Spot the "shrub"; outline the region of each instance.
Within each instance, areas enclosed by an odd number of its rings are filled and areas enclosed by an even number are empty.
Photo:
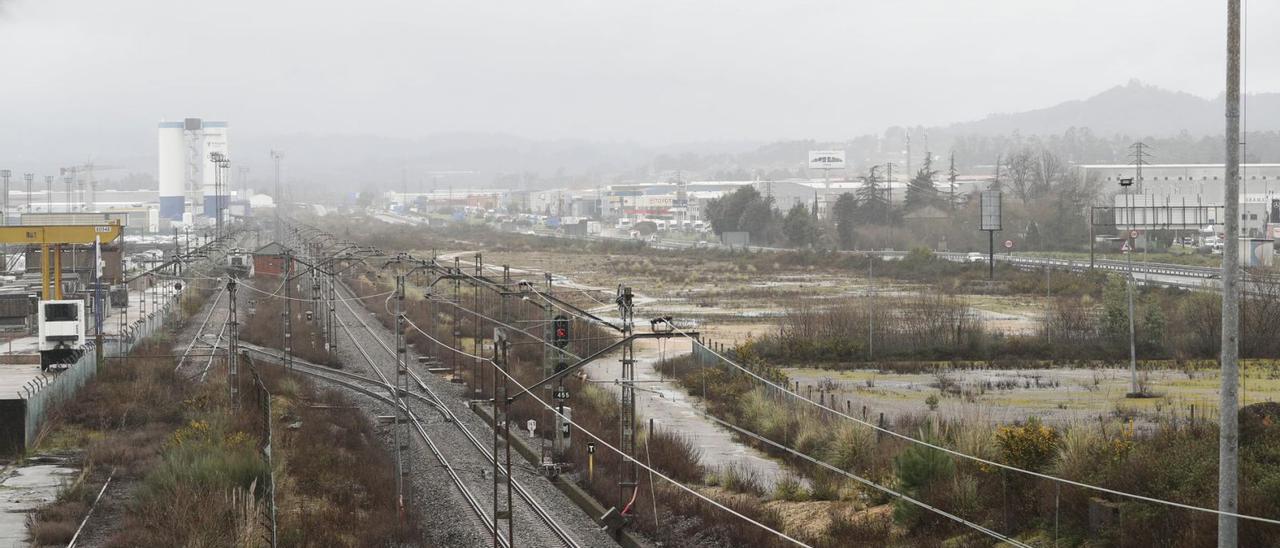
[[[955,475],[955,464],[951,457],[942,451],[918,444],[911,444],[894,459],[894,469],[898,484],[904,493],[918,499],[929,499],[939,488],[947,483]],[[915,505],[898,499],[895,503],[894,519],[908,526],[914,526],[919,520],[921,510]],[[922,433],[922,438],[927,439]]]
[[[925,402],[930,411],[936,411],[939,405],[939,397],[935,394],[931,394],[925,398]]]
[[[764,496],[765,490],[757,474],[751,469],[736,463],[721,466],[717,477],[719,485],[730,491],[758,496]]]
[[[845,470],[861,470],[869,467],[874,456],[875,447],[874,440],[874,435],[870,429],[862,426],[851,426],[844,423],[837,426],[829,445],[825,460],[838,468]]]
[[[701,480],[705,474],[704,468],[701,464],[701,452],[688,437],[675,433],[660,430],[648,433],[647,444],[647,456],[650,465],[676,480],[684,482],[695,482]]]
[[[777,480],[775,484],[773,498],[777,500],[793,501],[793,502],[809,500],[809,495],[799,478],[790,474],[786,474]]]
[[[1012,426],[1002,426],[996,432],[996,441],[1001,450],[1003,461],[1017,467],[1032,470],[1039,470],[1051,463],[1057,451],[1059,436],[1055,430],[1041,423],[1037,417],[1031,416],[1024,425]]]
[[[811,475],[811,482],[812,488],[810,492],[812,498],[816,500],[838,500],[840,497],[840,490],[844,483],[843,476],[838,475],[826,469],[817,469]]]

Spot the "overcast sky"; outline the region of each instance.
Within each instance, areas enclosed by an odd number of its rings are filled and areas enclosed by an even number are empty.
[[[86,134],[109,136],[119,128],[153,131],[156,120],[191,115],[230,120],[236,133],[357,133],[410,136],[457,130],[509,133],[530,138],[579,138],[649,143],[800,138],[845,138],[895,125],[944,124],[1083,98],[1133,78],[1162,87],[1213,97],[1224,88],[1225,1],[1195,0],[930,0],[736,1],[658,0],[416,1],[235,0],[0,0],[0,145],[22,135],[41,141]],[[1280,2],[1251,1],[1248,88],[1253,91],[1280,91]]]

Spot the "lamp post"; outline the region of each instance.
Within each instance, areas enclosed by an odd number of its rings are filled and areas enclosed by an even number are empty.
[[[1120,178],[1119,183],[1125,192],[1126,202],[1128,231],[1126,235],[1126,259],[1128,272],[1126,285],[1127,290],[1128,323],[1129,332],[1131,387],[1130,397],[1140,397],[1136,367],[1136,357],[1134,303],[1133,297],[1134,289],[1134,279],[1132,267],[1132,257],[1135,243],[1133,238],[1134,226],[1133,211],[1130,206],[1131,194],[1131,188],[1134,182],[1134,178]]]
[[[26,205],[25,212],[30,213],[32,209],[32,185],[34,178],[34,173],[25,173],[24,175],[26,198]]]
[[[229,158],[224,154],[220,152],[211,152],[210,159],[214,167],[215,192],[214,197],[214,211],[216,220],[215,225],[215,238],[221,238],[223,231],[223,199],[224,187],[226,184],[226,173],[229,166]]]
[[[52,212],[52,198],[54,176],[45,176],[46,190],[46,213]]]
[[[72,212],[73,191],[74,177],[71,175],[64,175],[64,182],[66,186],[66,212]]]
[[[10,184],[10,178],[12,174],[11,170],[7,169],[0,170],[0,177],[3,181],[3,193],[4,191],[3,202],[3,213],[0,217],[0,225],[8,225],[9,196]]]

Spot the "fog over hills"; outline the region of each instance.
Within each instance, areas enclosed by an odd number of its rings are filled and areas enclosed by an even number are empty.
[[[1207,99],[1186,93],[1158,88],[1133,80],[1126,85],[1113,87],[1087,99],[1069,101],[1048,107],[1019,113],[994,114],[980,120],[958,123],[942,128],[946,133],[992,135],[1018,132],[1024,135],[1045,135],[1061,133],[1070,128],[1088,128],[1097,135],[1124,134],[1138,136],[1172,136],[1184,131],[1196,135],[1209,135],[1222,133],[1224,125],[1224,109],[1223,96]],[[1245,105],[1249,131],[1280,130],[1280,93],[1248,94]]]
[[[851,136],[844,141],[789,140],[772,142],[716,141],[659,145],[574,139],[546,140],[500,133],[472,132],[433,133],[414,138],[357,134],[277,133],[248,121],[231,120],[232,158],[237,166],[247,167],[251,186],[267,187],[271,170],[269,150],[285,150],[284,179],[313,190],[351,193],[363,188],[426,190],[437,187],[490,186],[512,188],[594,185],[620,181],[653,180],[682,172],[691,177],[726,178],[799,174],[806,149],[833,147],[848,149],[851,166],[881,162],[902,150],[908,131],[914,140],[913,155],[922,154],[927,140],[933,153],[945,155],[958,142],[981,142],[984,158],[959,158],[960,165],[989,162],[985,153],[1007,141],[1043,136],[1058,136],[1070,130],[1121,143],[1126,139],[1171,138],[1202,141],[1223,132],[1223,97],[1205,98],[1131,81],[1085,98],[1030,111],[990,115],[986,118],[939,127],[887,128],[878,135]],[[8,158],[0,158],[16,172],[48,173],[61,165],[88,160],[125,169],[100,174],[103,180],[118,180],[133,172],[133,181],[144,181],[155,172],[155,129],[119,133],[123,128],[103,126],[70,142],[57,137],[58,125],[30,129],[0,143]],[[1249,94],[1245,108],[1248,131],[1280,131],[1280,93]],[[1166,151],[1164,161],[1211,161],[1213,154]],[[55,152],[64,153],[73,144],[96,152],[78,158],[48,157]],[[1089,162],[1113,161],[1118,152],[1112,151],[1068,159]],[[1252,158],[1276,162],[1269,145],[1258,148]]]
[[[424,189],[439,185],[488,185],[537,188],[553,185],[589,185],[604,182],[670,177],[676,171],[690,172],[694,176],[746,176],[800,168],[805,149],[835,147],[850,149],[850,164],[860,163],[865,155],[896,153],[903,145],[904,128],[888,128],[880,135],[853,136],[842,142],[799,140],[764,143],[747,141],[688,143],[653,146],[630,142],[607,142],[583,140],[542,140],[492,133],[441,133],[417,139],[404,139],[351,135],[318,135],[246,136],[240,145],[253,150],[278,146],[306,159],[291,167],[295,175],[309,179],[355,181],[361,183],[381,181],[384,188],[399,188],[403,177],[410,189]],[[1205,98],[1131,81],[1090,97],[1024,112],[991,115],[982,119],[933,128],[911,128],[916,154],[923,153],[922,134],[932,140],[932,151],[944,155],[957,139],[1056,136],[1072,130],[1111,140],[1165,138],[1200,139],[1222,134],[1223,123],[1223,97]],[[1246,109],[1248,131],[1280,131],[1280,93],[1249,94]],[[1166,151],[1186,158],[1165,158],[1169,161],[1206,161],[1199,156]],[[1094,158],[1076,158],[1081,161],[1113,161],[1108,153]]]

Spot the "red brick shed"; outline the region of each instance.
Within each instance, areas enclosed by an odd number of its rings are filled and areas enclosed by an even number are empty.
[[[255,275],[266,276],[281,276],[285,273],[286,261],[291,261],[292,250],[276,242],[272,242],[258,249],[253,252],[254,270]]]

